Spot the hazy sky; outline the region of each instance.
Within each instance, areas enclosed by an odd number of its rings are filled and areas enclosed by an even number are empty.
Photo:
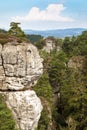
[[[3,29],[9,28],[9,26],[10,22],[14,21],[16,22],[20,22],[23,29],[35,29],[39,30],[52,29],[69,28],[79,28],[77,27],[87,28],[87,0],[13,0],[15,1],[9,0],[1,0],[0,3],[0,28],[5,28]]]

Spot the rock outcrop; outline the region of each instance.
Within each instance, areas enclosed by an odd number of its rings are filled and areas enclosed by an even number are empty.
[[[55,38],[51,38],[49,37],[45,39],[44,40],[45,46],[44,44],[43,50],[44,50],[48,53],[49,53],[55,49],[57,50],[55,51],[60,51],[61,50],[61,46],[57,45],[56,44],[56,39]]]
[[[42,110],[42,106],[39,98],[38,98],[33,90],[28,90],[24,91],[21,91],[17,92],[19,91],[13,92],[5,92],[6,98],[7,99],[6,102],[9,108],[11,109],[16,120],[17,128],[19,128],[21,130],[35,130],[36,126],[37,127],[39,119],[40,119],[41,112]]]
[[[31,44],[25,43],[9,43],[5,45],[4,46],[0,45],[0,89],[3,90],[9,90],[7,89],[14,90],[19,90],[26,89],[30,88],[30,86],[34,85],[37,81],[40,76],[43,72],[42,60],[39,55],[37,50],[36,47]]]
[[[37,127],[40,116],[41,115],[42,107],[40,99],[38,98],[33,90],[30,90],[31,88],[37,81],[40,77],[43,72],[43,68],[42,61],[44,61],[40,58],[39,53],[36,47],[29,43],[25,43],[11,42],[13,43],[8,43],[4,45],[1,45],[0,43],[0,93],[4,94],[4,95],[6,98],[6,102],[8,107],[12,110],[14,117],[16,120],[17,128],[19,128],[19,130],[33,130]]]
[[[45,46],[43,47],[43,51],[44,50],[49,53],[55,48],[55,40],[48,38],[46,39],[45,40]]]

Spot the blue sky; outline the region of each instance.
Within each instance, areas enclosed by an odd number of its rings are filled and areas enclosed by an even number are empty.
[[[10,24],[10,22],[14,21],[15,22],[20,22],[23,29],[30,29],[41,30],[52,29],[69,28],[76,28],[80,27],[83,28],[87,28],[87,0],[13,0],[15,1],[9,0],[1,0],[0,3],[0,28],[8,29]]]

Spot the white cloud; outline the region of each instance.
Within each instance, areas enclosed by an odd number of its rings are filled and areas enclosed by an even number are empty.
[[[63,5],[64,4],[50,4],[46,9],[42,10],[40,10],[40,9],[36,7],[32,7],[31,9],[26,16],[17,16],[12,18],[13,21],[18,22],[25,22],[40,21],[46,21],[61,22],[71,22],[75,21],[71,18],[64,16],[63,17],[61,13],[66,9]]]

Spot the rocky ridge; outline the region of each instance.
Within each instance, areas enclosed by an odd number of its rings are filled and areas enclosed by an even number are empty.
[[[12,110],[14,117],[16,120],[17,128],[19,128],[21,130],[33,130],[37,127],[38,121],[40,117],[42,109],[41,101],[40,100],[36,95],[36,93],[32,90],[29,89],[37,82],[37,81],[43,72],[43,68],[42,61],[44,61],[40,58],[39,53],[36,47],[29,43],[24,43],[12,42],[1,45],[0,43],[0,93],[4,94],[4,95],[6,99],[7,106]]]

